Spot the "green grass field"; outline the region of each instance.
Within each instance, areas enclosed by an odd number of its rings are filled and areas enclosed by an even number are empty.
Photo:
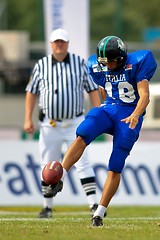
[[[3,240],[64,240],[118,240],[122,239],[125,240],[160,240],[160,207],[115,207],[111,206],[108,210],[108,216],[104,220],[104,227],[91,227],[91,216],[88,210],[87,206],[78,206],[72,207],[66,206],[56,206],[53,213],[53,218],[49,219],[38,219],[37,215],[41,208],[39,207],[0,207],[0,239]]]

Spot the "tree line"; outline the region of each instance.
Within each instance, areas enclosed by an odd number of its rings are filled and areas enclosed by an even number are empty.
[[[117,35],[121,37],[127,41],[143,41],[143,36],[144,30],[150,27],[160,28],[159,0],[141,0],[143,1],[135,0],[90,0],[90,34],[91,40],[96,40],[106,35]],[[43,6],[43,0],[25,0],[21,1],[13,0],[6,0],[6,8],[5,17],[6,21],[5,28],[11,30],[25,30],[29,31],[31,40],[34,41],[44,41],[44,29]]]

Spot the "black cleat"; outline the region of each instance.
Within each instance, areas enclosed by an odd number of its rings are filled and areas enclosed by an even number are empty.
[[[96,203],[90,208],[91,214],[92,212],[92,218],[94,214],[94,213],[97,209],[98,208],[98,204]],[[106,215],[106,211],[104,214],[104,217],[106,217],[107,213]]]
[[[51,218],[52,216],[52,209],[47,207],[45,208],[43,208],[41,212],[40,212],[38,217],[41,218]]]
[[[60,180],[57,184],[51,185],[48,186],[45,192],[45,195],[50,198],[56,196],[57,193],[61,191],[62,191],[63,186],[63,182]]]
[[[92,226],[103,226],[103,222],[101,217],[100,216],[96,216],[92,218]]]
[[[90,210],[93,218],[94,213],[97,209],[98,208],[98,204],[95,203],[90,209]]]

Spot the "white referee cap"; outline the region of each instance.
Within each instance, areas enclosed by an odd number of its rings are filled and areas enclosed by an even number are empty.
[[[53,42],[57,40],[62,40],[66,42],[70,41],[69,40],[69,37],[67,32],[64,30],[60,28],[55,30],[51,33],[50,40],[50,42]]]

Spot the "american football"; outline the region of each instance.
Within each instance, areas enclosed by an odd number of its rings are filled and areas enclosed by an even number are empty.
[[[45,165],[45,166],[42,171],[42,176],[45,183],[50,185],[55,184],[60,180],[63,174],[63,168],[61,164],[62,163],[60,163],[56,161],[52,161]]]

